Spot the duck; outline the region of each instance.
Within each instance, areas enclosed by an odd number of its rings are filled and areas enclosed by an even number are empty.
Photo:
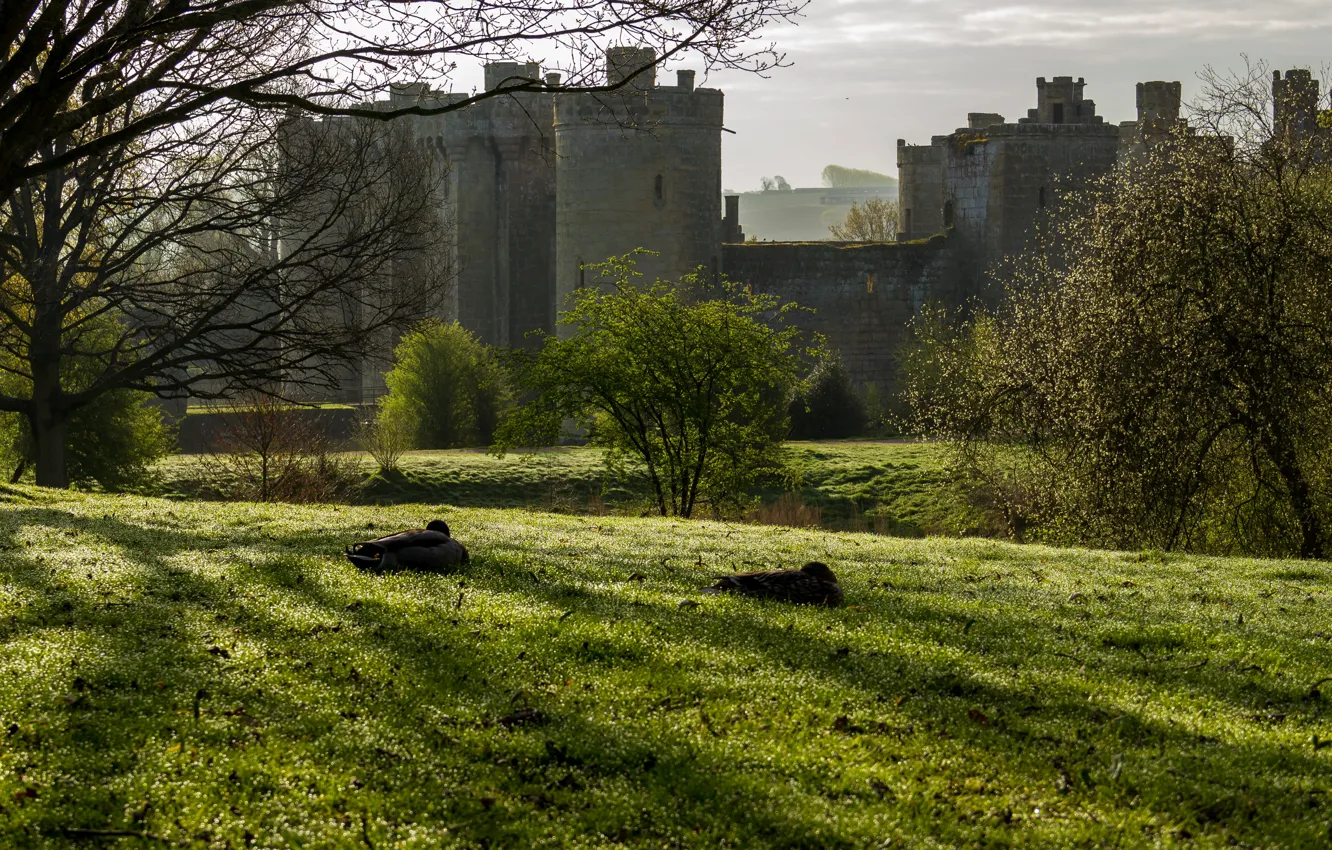
[[[443,520],[432,520],[425,528],[408,530],[373,540],[356,543],[346,549],[346,556],[351,563],[359,567],[378,570],[411,569],[440,571],[469,562],[466,547],[451,537],[449,526]]]
[[[836,607],[842,603],[844,596],[837,578],[826,564],[819,562],[809,562],[797,570],[781,570],[746,572],[716,577],[716,582],[706,589],[714,593],[733,592],[745,595],[795,603]]]

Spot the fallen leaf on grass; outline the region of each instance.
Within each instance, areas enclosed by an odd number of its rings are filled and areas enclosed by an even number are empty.
[[[845,734],[859,734],[865,732],[864,728],[853,723],[848,716],[842,715],[835,719],[832,727],[834,731],[841,732]]]
[[[984,713],[977,709],[969,709],[967,713],[968,718],[977,723],[983,725],[989,724],[989,718]]]

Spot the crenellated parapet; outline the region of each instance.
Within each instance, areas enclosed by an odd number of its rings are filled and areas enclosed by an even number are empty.
[[[557,162],[556,277],[555,297],[559,305],[578,287],[593,282],[582,267],[643,248],[654,253],[637,258],[638,269],[647,278],[676,278],[699,269],[712,277],[721,274],[720,246],[723,240],[721,160],[724,96],[720,90],[696,87],[694,71],[678,71],[672,85],[657,85],[655,75],[644,73],[633,79],[630,87],[614,92],[578,92],[561,95],[553,107]],[[640,67],[654,58],[648,50],[609,54],[606,77],[611,84],[620,80],[625,68]],[[729,232],[735,238],[739,222]]]

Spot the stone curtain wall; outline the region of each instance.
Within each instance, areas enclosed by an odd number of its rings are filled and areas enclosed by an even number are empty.
[[[907,323],[928,301],[958,307],[961,299],[948,238],[941,235],[924,241],[897,243],[736,243],[722,246],[725,277],[751,286],[757,292],[772,294],[816,311],[799,313],[795,322],[806,330],[823,333],[831,347],[838,349],[856,386],[874,383],[884,399],[895,392],[898,350],[905,339]]]

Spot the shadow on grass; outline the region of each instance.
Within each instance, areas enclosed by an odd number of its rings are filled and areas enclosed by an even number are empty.
[[[1283,712],[1294,722],[1323,716],[1297,687],[1214,666],[1170,673],[1131,654],[1126,641],[1097,644],[1095,623],[1060,639],[1091,663],[1054,654],[1048,620],[1022,610],[1023,596],[993,593],[991,614],[976,618],[958,593],[862,591],[864,609],[798,610],[728,598],[691,611],[676,608],[681,575],[648,567],[647,587],[633,595],[581,580],[576,566],[532,574],[533,555],[517,544],[480,554],[463,574],[366,576],[339,562],[342,543],[366,534],[354,521],[295,535],[236,527],[206,534],[107,517],[87,520],[50,507],[7,511],[5,527],[31,525],[105,540],[130,564],[122,586],[107,592],[77,566],[14,550],[3,555],[5,580],[39,600],[0,627],[7,648],[47,653],[25,682],[24,698],[51,706],[10,736],[44,774],[74,777],[0,813],[11,835],[148,826],[191,840],[245,843],[245,831],[283,817],[282,788],[308,787],[308,816],[327,819],[355,840],[356,817],[446,827],[469,842],[521,845],[533,825],[565,823],[568,835],[596,833],[624,843],[746,843],[798,847],[863,846],[854,828],[828,817],[846,805],[880,813],[917,835],[946,835],[963,842],[1011,830],[1037,837],[1052,825],[1015,815],[1009,797],[957,789],[934,772],[938,757],[973,760],[980,779],[1058,799],[1073,818],[1099,807],[1156,815],[1175,828],[1260,843],[1278,823],[1293,845],[1314,846],[1327,835],[1300,784],[1326,770],[1325,760],[1257,735],[1202,736],[1114,695],[1091,700],[1098,688],[1122,679],[1170,698],[1196,697]],[[202,811],[166,794],[136,822],[139,803],[117,779],[128,775],[130,789],[150,788],[166,774],[208,798]],[[234,548],[223,578],[181,566],[174,558]],[[858,648],[879,617],[903,632],[893,651]],[[923,770],[907,785],[900,763],[915,757]],[[781,693],[780,714],[758,701]],[[597,693],[618,686],[613,706]]]

